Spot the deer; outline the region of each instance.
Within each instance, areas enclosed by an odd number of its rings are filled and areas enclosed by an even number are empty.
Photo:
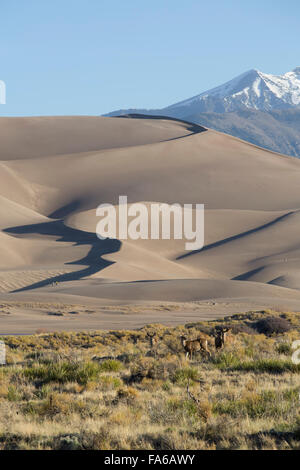
[[[227,327],[217,327],[216,326],[214,335],[215,337],[215,346],[216,350],[221,349],[224,347],[226,340],[227,332],[231,329]]]
[[[204,336],[200,336],[197,338],[193,340],[189,340],[183,335],[181,336],[180,337],[182,346],[186,352],[186,358],[192,359],[192,357],[193,353],[198,352],[205,352],[208,357],[212,356],[208,348],[208,341],[206,337]]]
[[[157,347],[160,339],[155,332],[149,333],[151,332],[147,332],[147,336],[150,342],[150,351],[146,354],[152,356],[154,352],[154,356],[156,357],[157,353]]]
[[[147,332],[147,336],[149,339],[150,343],[150,347],[153,349],[158,343],[159,339],[156,334],[155,332],[151,333]]]

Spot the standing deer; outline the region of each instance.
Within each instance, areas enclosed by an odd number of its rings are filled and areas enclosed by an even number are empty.
[[[151,333],[147,332],[147,336],[150,342],[150,351],[146,354],[152,356],[156,357],[157,355],[157,347],[160,339],[155,332]]]
[[[216,327],[214,337],[215,335],[215,347],[217,350],[223,348],[226,340],[227,332],[231,329],[227,327]]]
[[[193,340],[187,340],[186,336],[180,336],[182,346],[186,352],[186,358],[188,358],[192,359],[192,357],[193,353],[198,352],[205,352],[209,358],[211,354],[208,348],[208,341],[206,337],[202,336],[199,337]]]
[[[150,342],[150,347],[153,349],[158,343],[158,339],[159,339],[154,331],[154,333],[149,333],[148,331],[147,336],[149,338]]]

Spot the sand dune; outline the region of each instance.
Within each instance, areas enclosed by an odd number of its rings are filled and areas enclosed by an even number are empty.
[[[212,300],[217,304],[208,311],[210,316],[224,314],[225,310],[219,306],[221,300],[227,304],[227,310],[255,306],[292,306],[300,310],[300,244],[298,235],[300,226],[300,161],[270,152],[223,134],[171,119],[72,117],[0,118],[0,257],[0,301],[23,303],[30,295],[34,302],[91,304],[99,315],[106,304],[157,302],[195,302],[204,306]],[[205,204],[205,247],[200,251],[186,252],[183,240],[99,240],[95,235],[97,220],[95,209],[101,203],[113,203],[118,210],[118,195],[127,195],[129,203],[150,202]],[[103,315],[93,319],[89,316],[80,322],[81,327],[102,327]],[[25,330],[33,330],[42,310],[36,309]],[[150,321],[140,311],[135,325]],[[191,318],[190,308],[183,308],[183,317]],[[4,330],[8,316],[2,316],[0,331]],[[123,328],[127,320],[121,316],[118,321]],[[13,313],[8,327],[13,331]],[[15,317],[19,322],[20,312],[15,311]],[[51,287],[56,280],[60,285]],[[199,315],[206,315],[200,308]]]
[[[155,122],[151,119],[139,120],[137,133],[136,128],[136,122],[131,119],[114,119],[99,117],[74,117],[62,116],[60,117],[7,118],[0,117],[0,137],[1,141],[0,160],[23,159],[92,151],[97,150],[148,144],[182,137],[196,131],[205,130],[199,126],[166,118]]]

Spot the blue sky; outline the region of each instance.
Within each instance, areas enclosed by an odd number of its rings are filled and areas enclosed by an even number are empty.
[[[218,85],[251,68],[256,68],[267,73],[281,74],[300,65],[300,49],[299,30],[300,0],[209,0],[150,0],[36,0],[0,0],[0,80],[5,81],[7,89],[6,105],[0,105],[0,115],[99,115],[119,108],[138,107],[154,108],[168,105],[197,94]]]

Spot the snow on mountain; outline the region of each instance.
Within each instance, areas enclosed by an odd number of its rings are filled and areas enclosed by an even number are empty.
[[[181,116],[184,112],[189,113],[188,108],[193,108],[192,112],[233,112],[239,109],[246,108],[264,111],[276,109],[286,109],[300,105],[300,67],[296,67],[293,71],[278,76],[276,75],[266,74],[254,69],[247,72],[222,85],[200,94],[191,98],[175,104],[164,109],[164,110],[173,114],[179,112]]]

